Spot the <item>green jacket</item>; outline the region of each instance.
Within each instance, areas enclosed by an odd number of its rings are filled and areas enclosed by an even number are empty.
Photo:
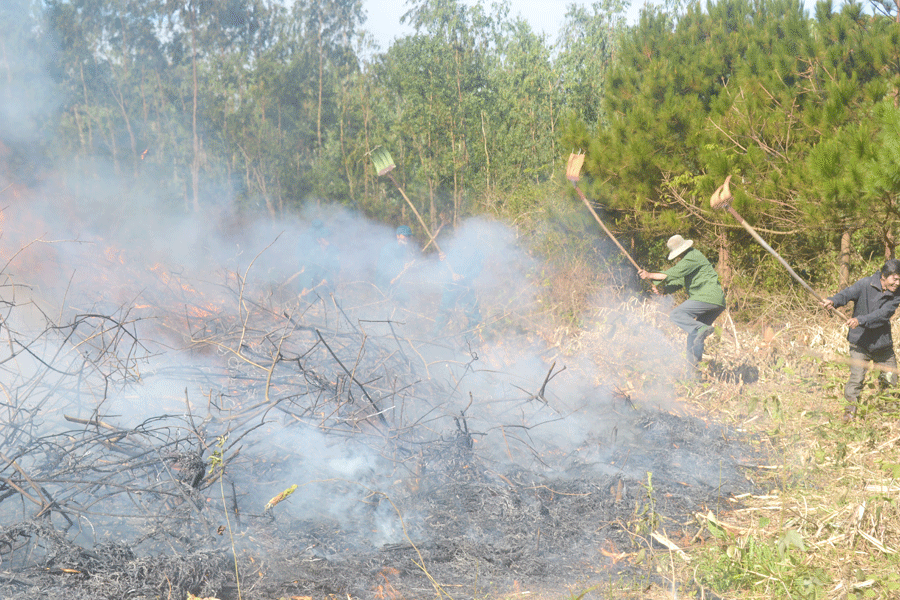
[[[667,277],[662,282],[664,291],[668,293],[683,287],[688,294],[689,299],[704,302],[721,306],[725,306],[725,297],[718,275],[713,267],[703,254],[694,248],[690,248],[674,266],[663,272]]]

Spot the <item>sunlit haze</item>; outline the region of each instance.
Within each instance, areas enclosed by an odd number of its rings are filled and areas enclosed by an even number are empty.
[[[545,34],[549,42],[555,42],[569,5],[575,4],[590,7],[592,2],[584,0],[513,0],[510,3],[510,17],[520,16],[527,20],[535,32]],[[412,33],[412,27],[400,22],[403,15],[409,10],[411,5],[403,2],[387,2],[383,0],[364,0],[364,7],[367,14],[366,29],[371,32],[382,51],[386,50],[394,39]],[[640,0],[634,0],[628,11],[628,22],[634,22],[641,8],[645,3]],[[468,4],[476,4],[471,0]],[[484,5],[491,5],[488,1]]]

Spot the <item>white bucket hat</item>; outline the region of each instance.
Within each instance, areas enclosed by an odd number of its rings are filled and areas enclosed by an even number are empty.
[[[668,259],[669,261],[680,255],[693,246],[693,240],[685,240],[681,235],[677,234],[669,238],[667,242],[667,246],[669,250]]]

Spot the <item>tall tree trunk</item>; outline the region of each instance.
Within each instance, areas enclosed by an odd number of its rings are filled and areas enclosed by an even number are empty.
[[[556,152],[555,144],[556,140],[555,129],[555,125],[553,113],[554,108],[553,105],[553,82],[551,78],[548,84],[549,115],[550,131],[551,156],[555,156]]]
[[[436,231],[435,230],[436,216],[436,209],[434,195],[432,190],[429,195],[430,199],[429,206],[429,227],[432,232]]]
[[[461,204],[461,191],[458,176],[458,172],[454,169],[453,178],[453,185],[454,189],[453,196],[453,215],[452,222],[454,227],[458,226],[459,209]]]
[[[486,187],[487,195],[490,195],[491,189],[491,173],[490,154],[489,154],[485,120],[485,114],[483,109],[481,112],[481,128],[483,139],[486,167],[485,165]]]
[[[317,125],[317,157],[321,159],[322,143],[322,112],[323,90],[324,68],[324,43],[322,38],[323,34],[323,26],[321,12],[318,17],[318,34],[317,38],[318,50],[318,80]]]
[[[364,160],[364,183],[363,196],[368,197],[375,194],[377,188],[374,184],[373,179],[378,176],[370,170],[371,166],[371,160]],[[363,125],[365,150],[367,156],[371,155],[372,149],[369,133],[370,118],[369,103],[365,102]],[[373,183],[372,189],[370,192],[370,183]]]
[[[87,148],[84,130],[85,126],[80,114],[77,104],[72,106],[72,110],[74,119],[76,124],[76,128],[79,136],[80,149],[83,153]]]
[[[850,285],[850,264],[851,242],[851,231],[848,229],[843,232],[841,236],[839,262],[839,286],[841,290]]]
[[[85,106],[85,111],[88,137],[87,154],[93,154],[93,134],[90,111],[88,111],[89,104],[88,103],[88,93],[84,76],[83,65],[80,65],[80,72],[83,90]]]
[[[137,177],[140,157],[137,149],[135,136],[133,132],[120,83],[117,79],[116,84],[116,89],[111,89],[113,96],[119,107],[129,136],[132,155],[133,174]]]
[[[7,81],[11,83],[13,79],[13,75],[9,63],[7,59],[7,55],[6,44],[5,39],[0,39],[0,57],[2,57],[2,65],[5,72]]]
[[[196,39],[196,20],[193,5],[190,9],[191,28],[192,64],[193,94],[192,119],[193,151],[193,158],[191,166],[193,201],[193,209],[195,213],[199,213],[200,208],[199,195],[200,143],[197,128],[198,90],[197,60]]]
[[[718,236],[719,244],[718,253],[718,260],[716,270],[720,277],[723,287],[727,290],[730,286],[733,276],[733,272],[731,267],[729,242],[727,235],[723,229]]]
[[[356,202],[354,182],[353,174],[351,170],[351,161],[346,144],[345,135],[346,106],[346,90],[342,94],[342,100],[341,115],[339,123],[339,130],[341,154],[341,158],[344,169],[344,174],[346,178],[348,186],[348,193],[351,201]]]
[[[111,157],[113,162],[114,170],[117,176],[121,176],[121,168],[119,160],[119,156],[116,131],[114,120],[111,116],[106,119],[106,128],[108,132],[108,136],[110,147]]]

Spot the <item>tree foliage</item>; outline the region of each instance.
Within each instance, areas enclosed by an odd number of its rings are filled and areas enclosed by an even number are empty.
[[[817,3],[811,15],[798,0],[725,0],[645,6],[637,23],[626,26],[620,0],[599,0],[588,7],[570,5],[555,44],[510,13],[509,4],[486,5],[458,0],[416,0],[404,18],[415,30],[378,53],[367,36],[361,0],[42,0],[17,0],[3,7],[3,143],[11,149],[27,138],[31,153],[95,176],[115,175],[122,191],[151,189],[180,211],[200,211],[213,204],[277,215],[294,213],[310,200],[343,203],[385,221],[407,220],[405,201],[371,169],[370,152],[384,145],[398,162],[394,174],[434,230],[473,213],[542,214],[546,189],[565,193],[562,165],[568,153],[582,148],[587,154],[581,185],[598,201],[621,234],[644,240],[635,251],[640,255],[676,229],[720,250],[720,259],[747,266],[760,259],[758,248],[725,212],[711,210],[706,199],[727,174],[733,175],[734,207],[792,261],[807,266],[849,234],[860,252],[895,252],[898,110],[900,99],[900,27],[895,4]]]
[[[659,9],[644,9],[638,25],[625,36],[604,97],[610,125],[594,136],[582,128],[571,127],[566,136],[575,144],[589,145],[586,169],[594,181],[593,193],[617,211],[623,225],[654,239],[674,231],[683,231],[752,264],[758,257],[753,251],[733,252],[735,248],[754,247],[746,233],[723,212],[710,209],[707,199],[727,174],[731,174],[735,210],[767,235],[794,261],[805,265],[821,252],[821,242],[835,243],[847,228],[867,227],[888,247],[893,239],[892,193],[876,194],[868,179],[874,171],[874,157],[885,122],[874,118],[874,109],[896,90],[896,24],[886,19],[864,15],[857,4],[847,4],[836,14],[820,2],[815,22],[809,18],[798,0],[723,0],[717,3],[690,3],[682,14],[673,15]]]

